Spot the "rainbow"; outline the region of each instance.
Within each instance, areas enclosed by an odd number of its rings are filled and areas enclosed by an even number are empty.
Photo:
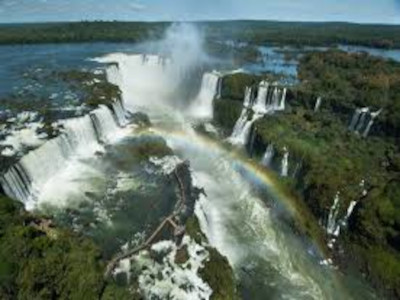
[[[182,130],[178,131],[175,130],[171,131],[160,128],[151,128],[149,133],[159,135],[163,137],[168,141],[182,145],[189,148],[194,148],[205,153],[211,153],[217,156],[222,156],[228,159],[236,169],[243,170],[252,182],[263,185],[268,191],[272,198],[280,202],[291,216],[296,219],[305,233],[310,234],[306,228],[306,223],[309,227],[310,222],[314,225],[316,229],[311,237],[311,241],[314,247],[322,257],[327,257],[329,252],[326,246],[323,234],[320,226],[315,218],[311,213],[302,200],[290,193],[289,189],[279,182],[279,178],[270,170],[262,166],[257,162],[251,159],[243,152],[227,143],[225,144],[201,134],[197,134]]]

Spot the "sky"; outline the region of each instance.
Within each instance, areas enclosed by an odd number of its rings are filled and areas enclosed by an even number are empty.
[[[171,21],[210,20],[233,19],[253,19],[295,21],[341,21],[361,23],[377,23],[400,24],[400,0],[267,0],[0,0],[0,23],[69,21],[94,20],[154,21],[164,20]]]

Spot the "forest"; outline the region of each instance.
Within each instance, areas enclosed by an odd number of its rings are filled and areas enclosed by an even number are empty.
[[[351,54],[339,51],[307,53],[300,61],[299,72],[300,82],[288,91],[288,106],[285,112],[275,114],[256,121],[254,131],[256,135],[254,148],[252,153],[253,159],[260,160],[267,146],[273,144],[276,154],[276,161],[271,164],[279,167],[284,147],[288,147],[290,154],[290,176],[283,180],[289,188],[297,192],[318,220],[323,224],[327,218],[336,193],[340,193],[340,203],[339,216],[344,216],[351,201],[357,202],[354,214],[339,237],[341,250],[337,251],[337,258],[344,269],[350,269],[355,263],[373,284],[393,297],[399,297],[400,293],[400,160],[399,136],[400,112],[400,92],[399,88],[400,70],[400,63],[370,56],[366,54]],[[228,136],[241,112],[244,90],[247,85],[256,88],[260,81],[268,76],[257,76],[246,74],[234,74],[224,78],[222,93],[222,98],[215,103],[215,119],[216,125],[222,126]],[[368,106],[373,112],[382,109],[380,114],[367,137],[348,129],[355,109]],[[320,108],[316,112],[315,107],[318,96],[322,99]],[[296,170],[297,166],[301,166],[301,171]]]
[[[215,21],[213,22],[201,22],[193,23],[203,30],[207,39],[211,41],[220,40],[227,40],[250,43],[258,45],[264,44],[289,45],[300,47],[309,46],[331,46],[340,44],[369,46],[379,48],[400,48],[400,26],[380,25],[364,25],[345,23],[330,23],[255,21]],[[0,44],[62,43],[73,42],[92,42],[96,41],[119,42],[136,42],[159,37],[163,34],[164,29],[171,24],[167,22],[150,23],[140,22],[102,22],[55,23],[31,24],[12,24],[0,25]]]

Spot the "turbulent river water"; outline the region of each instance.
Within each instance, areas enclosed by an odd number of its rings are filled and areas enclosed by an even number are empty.
[[[101,59],[102,62],[117,62],[119,67],[110,71],[109,77],[121,86],[126,104],[147,113],[153,124],[153,132],[165,138],[172,149],[182,158],[190,161],[196,185],[203,188],[207,196],[202,196],[196,208],[196,213],[200,220],[201,226],[211,243],[223,254],[227,256],[239,280],[241,293],[244,299],[348,299],[357,296],[365,299],[370,296],[367,290],[350,277],[345,280],[334,271],[333,267],[321,265],[322,258],[313,244],[296,235],[282,217],[286,212],[286,207],[278,188],[269,183],[267,173],[258,172],[247,162],[226,149],[223,142],[204,138],[193,129],[193,125],[210,121],[210,116],[193,114],[193,105],[202,111],[210,111],[218,89],[218,80],[210,80],[210,74],[204,76],[200,91],[195,99],[187,99],[189,105],[185,108],[175,95],[171,97],[171,73],[163,67],[138,63],[138,57],[118,54]],[[151,80],[151,84],[147,84],[152,77],[158,80]]]
[[[166,211],[170,211],[174,190],[165,174],[168,163],[174,164],[175,156],[162,163],[154,161],[139,165],[131,155],[132,149],[149,139],[163,138],[181,160],[189,160],[195,185],[204,189],[205,194],[200,197],[195,210],[201,226],[211,244],[227,257],[235,272],[241,296],[245,299],[369,299],[374,297],[370,290],[354,276],[341,274],[334,267],[322,263],[325,259],[312,241],[295,233],[287,219],[299,217],[286,197],[270,178],[266,169],[260,170],[218,138],[218,131],[209,123],[212,119],[212,101],[218,95],[219,73],[209,72],[204,75],[202,83],[198,82],[199,90],[191,99],[183,96],[181,85],[193,70],[191,60],[176,63],[182,53],[172,53],[172,61],[159,57],[125,53],[121,47],[122,52],[99,56],[94,60],[87,60],[86,64],[102,64],[107,71],[108,80],[120,87],[126,109],[132,112],[142,111],[148,115],[153,125],[148,133],[141,135],[131,125],[112,134],[113,139],[107,146],[94,149],[89,153],[72,157],[68,166],[46,183],[32,204],[32,208],[50,211],[62,222],[95,238],[105,249],[110,256],[131,240],[133,244],[143,240],[143,234],[150,228],[154,227]],[[207,138],[194,130],[199,124],[203,124],[217,138]],[[199,59],[197,45],[189,49],[195,60]],[[97,54],[101,55],[112,52],[107,46]],[[98,220],[95,227],[92,219]],[[194,44],[190,39],[185,41]]]

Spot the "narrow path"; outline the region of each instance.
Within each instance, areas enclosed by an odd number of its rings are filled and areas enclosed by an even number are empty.
[[[174,228],[174,235],[181,235],[184,231],[184,227],[177,225],[174,219],[184,208],[186,201],[184,185],[178,173],[179,167],[183,164],[181,164],[176,167],[174,171],[174,175],[178,183],[179,188],[180,192],[179,203],[178,207],[173,213],[169,215],[164,219],[150,236],[144,243],[137,247],[125,253],[119,254],[114,257],[107,265],[106,270],[104,274],[104,278],[107,279],[120,261],[135,255],[139,252],[150,247],[153,243],[158,234],[165,228],[168,224]]]

